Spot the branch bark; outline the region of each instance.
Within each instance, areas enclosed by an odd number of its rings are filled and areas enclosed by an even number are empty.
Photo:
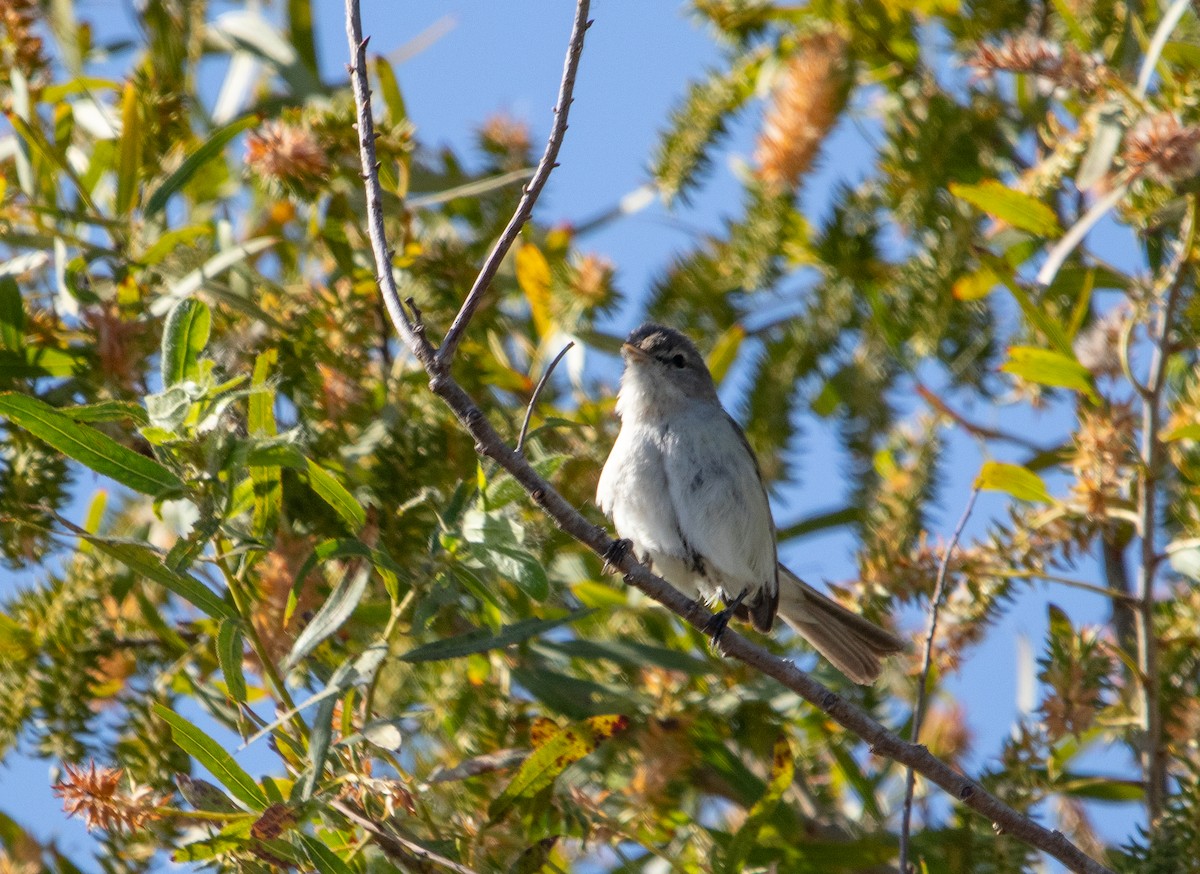
[[[514,478],[560,529],[603,558],[616,542],[605,530],[592,524],[508,445],[461,386],[448,373],[453,354],[505,253],[528,217],[553,167],[566,126],[566,118],[586,29],[589,0],[577,0],[574,22],[556,109],[556,121],[541,163],[513,217],[485,263],[439,351],[434,355],[404,311],[395,290],[383,229],[368,88],[365,79],[366,59],[357,0],[346,0],[348,42],[355,61],[350,68],[355,99],[368,215],[381,290],[399,334],[430,376],[430,389],[444,401],[474,441],[477,453],[496,462]],[[748,665],[801,696],[869,745],[873,752],[910,767],[1015,838],[1041,850],[1078,874],[1112,874],[1059,833],[1037,824],[931,754],[925,747],[904,741],[861,710],[791,664],[728,628],[720,638],[724,654]],[[627,554],[614,563],[627,582],[699,630],[704,629],[713,615]]]
[[[1155,595],[1154,582],[1160,557],[1154,547],[1158,524],[1157,506],[1163,447],[1160,438],[1162,394],[1166,383],[1166,367],[1170,354],[1170,335],[1174,327],[1174,318],[1185,283],[1195,237],[1196,203],[1194,196],[1189,196],[1187,215],[1181,230],[1180,249],[1164,273],[1165,292],[1156,321],[1147,380],[1142,390],[1141,467],[1137,490],[1140,543],[1140,559],[1137,582],[1138,604],[1136,622],[1137,656],[1143,691],[1143,724],[1145,735],[1142,756],[1146,785],[1147,814],[1151,830],[1161,814],[1168,789],[1167,756],[1163,740],[1163,717],[1160,696],[1158,640],[1154,628]]]

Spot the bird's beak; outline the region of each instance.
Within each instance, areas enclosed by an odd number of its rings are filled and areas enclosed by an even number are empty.
[[[649,357],[647,353],[640,348],[625,341],[621,347],[622,356],[628,359],[639,361],[644,361]]]

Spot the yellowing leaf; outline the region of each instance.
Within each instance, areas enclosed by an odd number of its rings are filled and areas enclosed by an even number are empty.
[[[616,714],[594,717],[556,730],[543,737],[540,744],[526,760],[509,784],[490,806],[489,815],[493,822],[500,820],[519,799],[532,797],[555,781],[558,775],[570,765],[592,752],[600,742],[626,729],[629,723],[628,717]]]
[[[979,488],[983,490],[1004,492],[1020,500],[1039,502],[1052,502],[1053,500],[1041,478],[1035,473],[1019,465],[989,461],[984,464],[976,482]]]
[[[1002,371],[1014,374],[1028,381],[1043,385],[1061,387],[1081,392],[1094,401],[1098,400],[1089,371],[1073,358],[1059,352],[1030,347],[1010,347],[1009,360],[1001,367]]]
[[[540,336],[547,337],[551,331],[550,297],[551,274],[549,265],[544,255],[534,244],[524,243],[515,252],[516,275],[518,284],[529,303],[535,326]]]
[[[1032,196],[1009,188],[999,181],[992,179],[976,185],[971,185],[952,183],[949,188],[954,195],[992,216],[1016,228],[1040,236],[1055,236],[1061,233],[1057,217],[1052,209]]]
[[[987,268],[981,268],[973,273],[967,274],[955,281],[952,290],[953,295],[957,300],[966,301],[977,300],[987,296],[1000,281],[994,272]]]
[[[735,323],[720,336],[708,356],[707,364],[714,381],[720,385],[737,355],[741,345],[746,336],[746,331],[740,324]]]

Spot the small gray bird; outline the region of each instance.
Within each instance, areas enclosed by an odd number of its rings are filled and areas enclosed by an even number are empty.
[[[716,639],[732,616],[750,620],[758,631],[769,632],[777,614],[850,679],[864,685],[880,676],[880,658],[905,647],[899,638],[829,599],[777,563],[775,528],[755,456],[739,426],[722,407],[706,364],[691,340],[673,329],[649,323],[635,330],[621,347],[625,365],[616,407],[622,427],[601,475],[597,493],[598,503],[639,559],[686,595],[727,605],[709,625]]]

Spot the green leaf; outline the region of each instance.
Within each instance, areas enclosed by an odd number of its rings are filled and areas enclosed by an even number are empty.
[[[976,481],[977,486],[984,490],[1004,492],[1020,500],[1038,502],[1052,502],[1053,500],[1044,483],[1038,475],[1023,467],[1013,464],[989,461],[984,464]]]
[[[375,72],[380,88],[380,93],[388,113],[387,120],[389,124],[396,125],[404,121],[407,117],[406,106],[393,69],[389,61],[384,56],[377,56],[374,60]]]
[[[131,210],[137,193],[138,176],[142,161],[142,151],[144,136],[141,128],[137,85],[131,80],[125,83],[122,99],[121,133],[117,171],[117,188],[115,205],[116,213],[121,216],[127,216]]]
[[[777,537],[778,541],[782,542],[830,529],[858,523],[862,517],[862,513],[858,507],[847,506],[833,510],[818,512],[779,529]]]
[[[220,155],[225,146],[235,137],[257,123],[256,116],[251,115],[234,122],[213,132],[205,142],[189,155],[177,169],[161,183],[151,195],[146,203],[145,214],[147,218],[151,218],[165,207],[171,196],[185,186],[202,166]]]
[[[1091,373],[1075,359],[1059,352],[1031,347],[1009,347],[1009,360],[1002,365],[1001,370],[1020,377],[1028,381],[1042,385],[1066,388],[1081,392],[1094,402],[1100,402],[1092,383]]]
[[[485,629],[481,629],[419,646],[399,656],[399,660],[412,663],[453,659],[512,645],[542,634],[554,628],[574,622],[589,614],[591,610],[580,610],[555,619],[528,619],[503,627],[494,634]]]
[[[343,860],[320,840],[315,837],[302,833],[298,836],[306,855],[318,874],[354,874],[354,870]]]
[[[512,580],[519,588],[536,601],[544,601],[549,595],[549,580],[543,567],[536,557],[519,546],[496,543],[480,544],[472,543],[468,545],[473,556],[505,577]]]
[[[331,474],[311,459],[306,458],[306,471],[309,484],[313,490],[320,497],[355,531],[362,528],[366,520],[364,509],[354,496]]]
[[[1,393],[0,398],[0,414],[75,461],[136,491],[153,496],[183,491],[183,483],[177,476],[157,462],[122,445],[98,430],[76,422],[64,413],[33,397],[14,393]]]
[[[24,326],[24,312],[20,290],[15,280],[10,276],[0,276],[0,348],[18,352],[23,348]]]
[[[298,56],[315,78],[319,78],[319,70],[313,24],[312,0],[288,0],[287,5],[288,40],[295,49]]]
[[[715,383],[720,384],[735,360],[743,342],[746,336],[745,328],[739,323],[735,323],[728,328],[717,340],[709,354],[706,362]]]
[[[166,566],[155,551],[142,543],[92,535],[83,530],[64,522],[78,536],[86,540],[102,552],[120,562],[134,572],[160,585],[184,599],[212,618],[219,619],[233,618],[237,616],[235,609],[200,581],[188,575],[174,571]]]
[[[951,183],[950,190],[952,194],[988,214],[1018,229],[1040,236],[1052,236],[1062,233],[1055,212],[1048,206],[1030,195],[1009,188],[998,180],[990,179],[974,185]]]
[[[211,313],[207,304],[192,298],[187,298],[179,301],[171,310],[167,317],[163,332],[160,366],[164,391],[187,379],[195,379],[199,372],[199,356],[208,342],[211,326]]]
[[[145,408],[134,402],[110,400],[85,405],[57,408],[65,415],[77,422],[107,422],[128,420],[140,425],[146,424],[150,421]]]
[[[629,723],[627,717],[620,715],[604,715],[593,717],[558,730],[546,740],[527,758],[514,778],[489,807],[489,817],[493,823],[502,818],[518,800],[532,797],[555,781],[558,775],[570,765],[594,751],[601,741],[625,730]]]
[[[784,734],[775,741],[770,777],[766,791],[750,810],[745,820],[734,836],[727,850],[725,870],[736,872],[744,870],[746,862],[758,839],[759,835],[779,804],[785,791],[791,786],[795,773],[794,757],[789,742]]]
[[[246,686],[242,668],[243,656],[243,639],[240,619],[225,619],[220,625],[217,642],[217,654],[229,693],[235,702],[241,703],[246,700]]]
[[[331,695],[322,700],[315,715],[309,738],[309,766],[303,778],[295,786],[294,800],[302,802],[307,801],[314,795],[324,773],[324,768],[332,742],[333,723],[338,697]]]
[[[1193,422],[1180,425],[1168,430],[1161,435],[1161,439],[1166,442],[1182,440],[1200,440],[1200,423]]]
[[[203,766],[235,797],[253,810],[260,811],[268,807],[268,800],[260,787],[221,745],[183,717],[161,704],[155,703],[153,707],[156,714],[169,724],[175,743]]]
[[[371,575],[371,566],[365,565],[347,571],[325,602],[297,638],[285,662],[285,673],[295,667],[304,657],[338,629],[351,615],[364,594]]]

